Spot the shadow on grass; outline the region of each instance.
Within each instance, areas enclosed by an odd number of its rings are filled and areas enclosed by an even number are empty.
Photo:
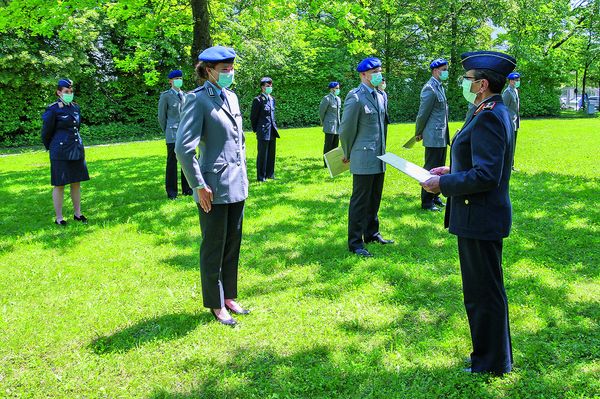
[[[151,342],[164,341],[176,339],[180,338],[188,334],[198,327],[198,325],[207,323],[213,319],[206,312],[200,315],[194,314],[184,313],[182,314],[170,314],[147,320],[145,320],[110,335],[97,338],[89,345],[93,352],[99,355],[110,353],[121,353],[134,349]]]
[[[346,353],[331,353],[328,347],[318,346],[288,355],[282,355],[269,350],[256,351],[240,349],[235,352],[225,361],[214,360],[208,366],[203,362],[191,361],[181,367],[185,369],[204,367],[209,376],[196,384],[196,388],[188,392],[172,392],[162,389],[153,393],[149,398],[156,399],[227,398],[351,398],[415,397],[421,392],[427,392],[434,398],[444,389],[431,383],[453,373],[444,368],[389,370],[381,362],[381,352],[375,351],[368,353],[350,350]],[[360,357],[361,367],[356,366],[356,356]],[[459,382],[458,390],[468,386]]]

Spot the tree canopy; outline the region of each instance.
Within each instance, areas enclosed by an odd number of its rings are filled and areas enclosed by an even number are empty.
[[[237,53],[235,87],[246,115],[257,90],[259,77],[267,75],[274,79],[274,94],[278,100],[278,121],[281,126],[298,126],[318,123],[318,104],[331,80],[341,81],[343,93],[357,85],[356,64],[362,57],[374,55],[382,59],[390,100],[390,112],[393,121],[413,121],[416,114],[420,89],[429,76],[429,61],[443,56],[451,61],[448,91],[451,118],[463,118],[467,107],[455,82],[462,71],[459,60],[461,52],[482,49],[497,49],[515,55],[522,78],[522,110],[525,116],[555,116],[559,110],[559,87],[574,81],[574,70],[590,87],[600,85],[600,26],[599,22],[600,0],[585,1],[501,0],[494,2],[479,0],[351,0],[239,0],[224,2],[201,0],[14,0],[0,2],[0,111],[4,122],[0,128],[0,145],[37,144],[41,112],[53,99],[57,78],[67,77],[75,81],[76,100],[81,104],[85,124],[90,128],[111,128],[123,132],[139,130],[158,131],[155,113],[159,92],[168,88],[166,76],[171,69],[184,69],[186,89],[194,89],[193,67],[198,50],[212,43],[234,47]]]

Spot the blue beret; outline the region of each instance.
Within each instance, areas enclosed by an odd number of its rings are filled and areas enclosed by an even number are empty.
[[[57,84],[58,88],[64,88],[62,87],[68,88],[72,88],[72,86],[73,82],[71,80],[67,79],[60,79]]]
[[[514,73],[510,73],[507,77],[509,80],[519,79],[521,77],[520,73],[516,72],[512,72]]]
[[[440,58],[433,60],[430,64],[430,69],[434,69],[445,65],[448,65],[448,61],[447,60],[442,58]]]
[[[516,66],[516,61],[513,57],[503,53],[492,51],[479,51],[475,52],[468,52],[461,54],[461,60],[464,70],[479,69],[486,69],[494,71],[504,76],[506,76],[514,70]]]
[[[178,77],[182,77],[183,75],[181,70],[172,70],[168,75],[168,79],[172,79]]]
[[[331,89],[336,87],[339,86],[339,82],[338,82],[332,81],[334,82],[330,82],[328,86]]]
[[[260,81],[261,85],[267,83],[272,83],[272,79],[269,77],[262,77]]]
[[[231,63],[235,60],[236,55],[235,51],[231,48],[222,46],[215,46],[208,48],[201,52],[198,57],[198,60],[206,62],[216,63],[223,62]]]
[[[371,58],[366,58],[361,61],[356,68],[357,72],[363,72],[379,67],[381,67],[382,63],[381,62],[378,58],[370,57]]]

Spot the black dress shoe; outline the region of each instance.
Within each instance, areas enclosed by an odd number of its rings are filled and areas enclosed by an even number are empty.
[[[232,327],[236,325],[237,324],[236,320],[232,318],[227,320],[220,319],[216,314],[213,309],[210,309],[211,314],[213,315],[218,322],[224,325],[230,326]]]
[[[439,212],[440,210],[441,209],[434,205],[422,205],[422,209],[428,211],[435,212]]]
[[[377,235],[368,240],[365,240],[365,243],[376,242],[383,245],[388,244],[394,244],[395,242],[394,240],[390,240],[384,239],[381,235]]]
[[[77,221],[82,222],[80,223],[87,224],[88,222],[88,220],[83,214],[78,217],[79,216],[74,215],[74,220]]]
[[[465,367],[462,371],[466,373],[472,373],[472,368],[470,367],[466,368]]]
[[[168,196],[168,199],[171,200],[176,200],[177,198],[177,196]]]
[[[236,311],[236,310],[232,308],[227,305],[225,305],[226,309],[232,313],[236,314],[237,315],[246,315],[250,313],[250,310],[245,309],[241,308],[240,307],[241,311]]]
[[[66,226],[67,224],[67,223],[64,219],[60,221],[60,222],[56,220],[55,219],[55,224],[63,226]]]
[[[257,179],[257,180],[259,183],[262,182],[266,182],[266,179]]]
[[[364,257],[372,257],[373,255],[368,251],[364,248],[359,248],[352,251],[355,254]]]
[[[435,197],[433,200],[433,204],[436,206],[441,207],[445,207],[445,203],[438,197]]]
[[[193,191],[191,190],[189,190],[184,192],[181,194],[185,196],[189,196],[193,195]]]

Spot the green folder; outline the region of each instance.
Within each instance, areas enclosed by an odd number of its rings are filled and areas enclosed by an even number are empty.
[[[350,163],[343,163],[344,154],[341,147],[338,147],[324,154],[324,159],[331,177],[334,177],[344,172],[345,171],[349,170]]]

